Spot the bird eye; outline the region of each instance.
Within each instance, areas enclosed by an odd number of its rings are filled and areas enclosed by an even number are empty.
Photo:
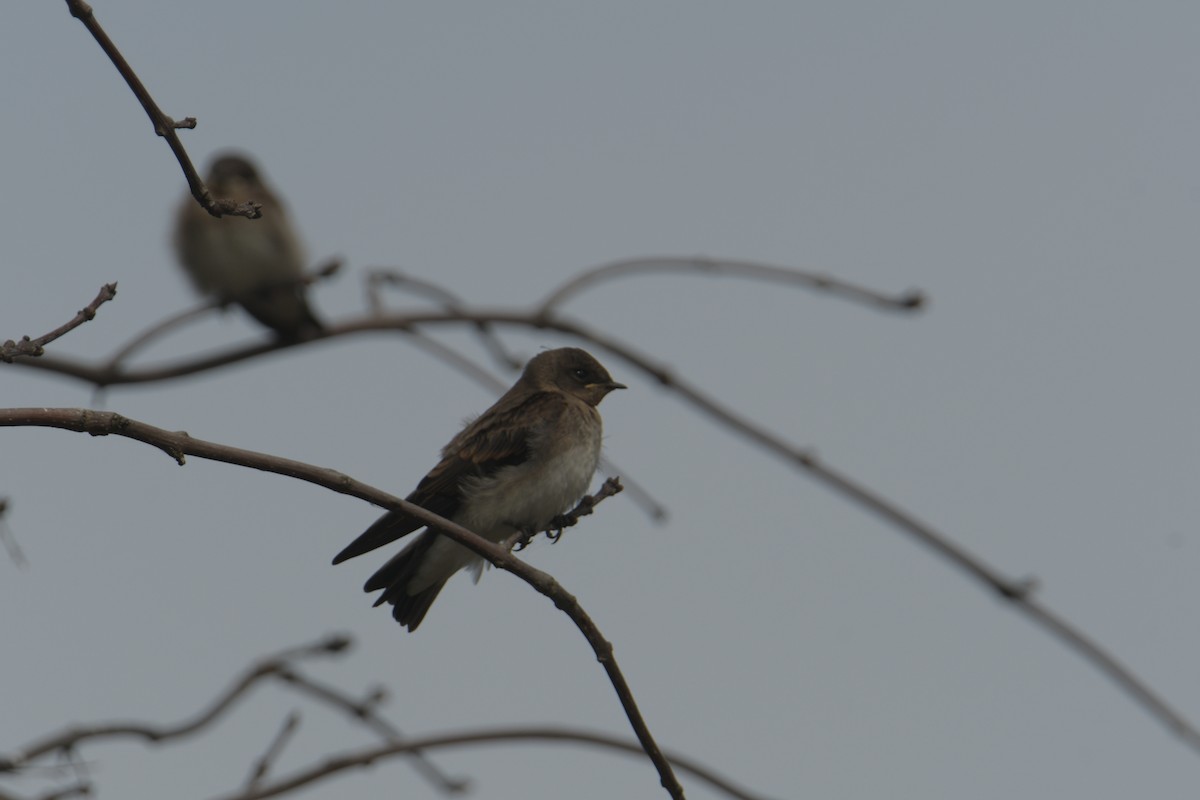
[[[579,380],[585,382],[588,377],[588,373],[587,369],[583,368],[575,368],[572,374]]]

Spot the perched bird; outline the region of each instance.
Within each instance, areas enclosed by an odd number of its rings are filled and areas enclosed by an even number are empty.
[[[463,428],[442,450],[442,459],[420,482],[406,500],[451,520],[496,543],[519,531],[541,531],[588,491],[601,452],[602,422],[596,407],[611,390],[624,389],[591,354],[575,347],[544,351],[530,360],[517,382],[490,408]],[[392,603],[394,618],[414,632],[450,576],[465,567],[472,567],[477,581],[484,567],[483,559],[455,542],[428,529],[383,566],[365,584],[364,591],[384,590],[374,605]],[[378,548],[425,526],[422,522],[400,510],[386,513],[332,560],[335,564]]]
[[[262,205],[262,218],[252,220],[236,216],[213,217],[188,194],[178,210],[173,243],[179,260],[198,292],[226,301],[236,302],[256,319],[286,340],[304,339],[321,331],[322,326],[307,303],[302,277],[305,260],[303,249],[280,199],[264,184],[255,166],[246,158],[236,154],[223,154],[212,162],[206,181],[213,195],[238,202],[257,201]]]

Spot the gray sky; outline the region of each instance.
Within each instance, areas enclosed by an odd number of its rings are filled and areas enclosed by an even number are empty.
[[[654,253],[732,257],[821,269],[883,290],[925,289],[933,305],[916,318],[881,313],[803,291],[731,281],[658,277],[608,284],[573,301],[568,312],[653,353],[721,400],[863,480],[1012,575],[1037,575],[1044,599],[1107,645],[1191,718],[1200,720],[1198,394],[1195,364],[1200,134],[1200,7],[1182,3],[798,3],[410,4],[148,3],[96,0],[96,13],[168,114],[201,120],[183,139],[198,163],[228,145],[252,151],[289,202],[314,257],[344,256],[348,274],[316,290],[313,303],[331,320],[362,313],[361,272],[396,265],[489,305],[531,302],[581,268]],[[527,556],[574,592],[608,636],[659,742],[775,797],[1195,797],[1200,760],[1064,647],[888,526],[700,417],[621,360],[595,352],[630,390],[604,401],[607,453],[671,509],[670,524],[656,527],[623,496],[551,547],[541,542]],[[3,431],[0,489],[30,568],[0,562],[5,670],[0,686],[0,751],[72,721],[183,718],[208,700],[254,656],[344,629],[358,638],[354,656],[313,671],[346,688],[387,685],[391,718],[411,734],[503,723],[566,723],[625,735],[629,729],[603,672],[568,619],[509,574],[452,580],[418,633],[407,635],[359,589],[384,555],[331,567],[328,559],[376,517],[378,509],[303,483],[193,458],[184,469],[137,442],[32,429]],[[112,65],[61,2],[15,4],[0,27],[5,175],[0,221],[8,279],[0,300],[1,338],[44,333],[116,279],[120,296],[54,352],[97,358],[193,298],[167,247],[169,219],[185,183]],[[328,466],[405,495],[465,417],[486,408],[490,395],[392,335],[326,342],[186,381],[110,391],[104,407],[169,429]],[[104,797],[208,797],[236,787],[295,700],[272,689],[245,706],[213,737],[152,752],[124,744],[85,749]],[[439,765],[475,779],[479,797],[662,797],[648,763],[570,747],[508,746],[439,753]],[[87,406],[88,386],[8,367],[0,374],[5,406]],[[336,716],[309,708],[281,770],[371,739]],[[400,760],[323,785],[307,796],[432,795]],[[234,312],[182,332],[145,355],[148,364],[261,335]],[[571,341],[514,330],[508,340],[524,355]],[[689,798],[718,796],[690,781]]]

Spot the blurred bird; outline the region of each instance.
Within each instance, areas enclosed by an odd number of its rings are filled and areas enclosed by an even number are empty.
[[[602,422],[596,406],[613,389],[624,389],[591,354],[575,347],[544,351],[530,360],[517,382],[491,407],[462,430],[442,449],[442,459],[420,482],[406,500],[451,520],[493,542],[500,542],[517,532],[540,532],[588,491],[601,452]],[[414,632],[450,576],[468,566],[479,580],[485,560],[453,541],[429,529],[379,569],[365,584],[364,591],[384,590],[374,605],[392,603],[394,618]],[[386,513],[332,560],[336,564],[370,551],[424,527],[424,523],[400,510]]]
[[[206,181],[214,196],[239,202],[258,201],[262,206],[262,218],[254,220],[236,216],[212,217],[188,193],[179,208],[173,240],[178,258],[198,292],[226,302],[236,302],[261,323],[275,331],[280,338],[291,341],[307,338],[320,332],[323,328],[306,301],[306,286],[301,282],[305,260],[303,249],[280,199],[264,184],[255,166],[245,157],[233,153],[220,155],[210,166]]]

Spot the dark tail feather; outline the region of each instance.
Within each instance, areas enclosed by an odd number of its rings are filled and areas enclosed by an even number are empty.
[[[441,581],[413,595],[408,594],[407,586],[419,569],[429,548],[437,538],[437,533],[427,532],[395,556],[369,578],[364,587],[365,592],[384,590],[374,605],[389,603],[393,605],[393,617],[410,631],[415,631],[427,613],[429,608],[446,583]]]
[[[411,632],[415,631],[425,616],[434,600],[445,585],[445,580],[415,595],[406,595],[392,600],[394,606],[392,615],[396,621],[405,626]]]
[[[385,545],[410,533],[424,524],[402,512],[388,512],[371,525],[368,529],[335,556],[332,563],[337,564]],[[405,550],[400,555],[409,551]]]
[[[241,306],[259,322],[275,331],[278,336],[285,341],[302,341],[324,332],[324,327],[307,302],[303,287],[295,286],[263,288],[238,299]]]

